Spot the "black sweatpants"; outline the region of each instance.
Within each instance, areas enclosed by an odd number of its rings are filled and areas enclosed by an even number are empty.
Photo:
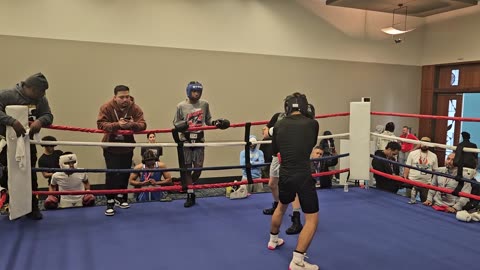
[[[103,153],[107,169],[131,169],[132,165],[133,151],[125,153],[112,153],[104,149]],[[130,173],[106,172],[106,189],[127,189]],[[114,199],[117,194],[106,194],[107,199]],[[124,194],[125,198],[126,198],[127,194]]]

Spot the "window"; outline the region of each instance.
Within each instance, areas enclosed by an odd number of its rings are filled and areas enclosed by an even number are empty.
[[[451,74],[451,83],[450,81],[451,86],[458,86],[459,80],[459,69],[452,69]]]

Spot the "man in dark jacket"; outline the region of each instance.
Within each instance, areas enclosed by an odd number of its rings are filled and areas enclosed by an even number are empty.
[[[12,89],[0,91],[0,136],[6,136],[6,127],[11,126],[16,133],[17,138],[26,134],[25,127],[16,119],[10,116],[6,115],[5,111],[7,106],[12,105],[23,105],[28,106],[29,112],[28,119],[31,123],[29,127],[29,136],[31,137],[40,131],[42,127],[48,126],[52,124],[53,118],[48,101],[45,95],[49,85],[45,76],[41,73],[37,73],[27,78],[26,80],[19,83]],[[31,219],[38,220],[44,218],[38,208],[38,201],[36,196],[32,196],[32,212],[26,215]],[[30,147],[31,155],[31,166],[34,168],[37,160],[37,151],[35,145],[31,143]],[[5,146],[0,153],[0,162],[3,168],[7,169],[7,150]],[[6,172],[4,169],[0,182],[0,186],[7,188],[8,181]],[[36,173],[32,173],[32,191],[38,190],[38,186]]]
[[[376,187],[381,190],[383,190],[394,193],[397,193],[401,186],[401,183],[394,180],[389,179],[379,175],[374,175],[376,182]],[[384,150],[376,150],[375,155],[385,159],[391,159],[393,162],[401,149],[401,145],[397,142],[390,141],[387,145]],[[389,174],[394,175],[399,175],[399,168],[398,166],[383,160],[373,158],[372,165],[373,169]]]

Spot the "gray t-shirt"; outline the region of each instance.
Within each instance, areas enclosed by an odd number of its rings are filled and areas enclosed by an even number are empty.
[[[176,113],[173,122],[174,123],[178,121],[185,120],[188,122],[189,127],[201,127],[207,125],[211,125],[212,117],[210,112],[209,105],[208,101],[204,100],[199,100],[197,103],[193,104],[187,99],[178,104]],[[193,137],[199,138],[199,142],[204,142],[203,131],[193,131],[189,134],[197,134]],[[184,133],[180,133],[180,138],[183,142],[187,139]]]

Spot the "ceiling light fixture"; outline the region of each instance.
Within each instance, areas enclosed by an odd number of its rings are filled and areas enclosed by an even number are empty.
[[[398,8],[397,8],[393,10],[393,14],[392,25],[388,27],[384,28],[381,29],[381,31],[387,34],[394,36],[405,34],[411,31],[415,30],[415,28],[407,29],[407,24],[408,8],[402,4],[398,4]],[[395,42],[399,44],[402,40],[402,38],[395,37]],[[402,21],[401,17],[404,17],[404,20]],[[396,15],[397,15],[397,22],[396,19],[395,14]],[[399,15],[401,19],[398,19]]]

